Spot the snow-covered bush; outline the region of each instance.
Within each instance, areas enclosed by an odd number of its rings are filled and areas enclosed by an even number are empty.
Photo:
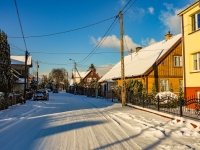
[[[157,94],[156,95],[155,97],[156,101],[156,105],[158,103],[157,101],[159,98],[159,103],[161,107],[168,107],[172,108],[177,107],[178,103],[178,96],[172,92],[168,91],[164,92],[161,92]]]

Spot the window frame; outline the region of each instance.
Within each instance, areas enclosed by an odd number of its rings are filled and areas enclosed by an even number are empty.
[[[174,67],[182,67],[182,56],[174,56]],[[176,64],[176,58],[180,58],[179,59],[178,63],[179,65]]]
[[[192,54],[192,70],[195,71],[200,71],[200,52],[199,52]],[[195,60],[195,56],[196,58],[196,62],[194,62]]]
[[[191,16],[192,28],[192,32],[196,31],[200,29],[200,12],[199,12],[195,13],[195,14]]]
[[[164,92],[169,91],[169,80],[167,79],[160,79],[160,87],[159,90],[160,88],[160,93],[161,91],[162,85],[163,83],[161,83],[162,82],[166,81],[166,85],[164,84],[164,89],[165,89]]]
[[[197,91],[197,97],[200,101],[200,91]]]

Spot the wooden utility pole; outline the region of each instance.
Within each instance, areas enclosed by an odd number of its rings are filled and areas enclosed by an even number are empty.
[[[74,60],[74,85],[76,82],[76,62]]]
[[[124,33],[123,28],[123,14],[121,10],[119,14],[120,20],[120,32],[121,48],[121,81],[122,87],[121,94],[122,98],[121,96],[122,100],[122,106],[125,106],[126,102],[126,97],[125,82],[125,76],[124,61],[124,43],[123,39],[124,35],[123,31]]]
[[[27,87],[26,86],[28,82],[28,77],[27,66],[28,52],[26,49],[25,54],[25,68],[24,81],[24,103],[26,103],[26,89]]]

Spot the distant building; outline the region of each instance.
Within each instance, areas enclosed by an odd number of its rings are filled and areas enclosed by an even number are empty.
[[[17,79],[16,82],[14,86],[14,91],[19,89],[23,90],[24,88],[25,79],[26,79],[27,87],[26,85],[27,89],[30,85],[29,78],[27,79],[25,76],[25,56],[10,56],[11,58],[11,67],[13,71],[15,77],[16,75]],[[32,56],[28,56],[27,63],[27,71],[28,69],[27,73],[29,76],[29,68],[33,67],[32,66]]]
[[[86,72],[79,72],[79,75],[77,72],[76,75],[75,80],[78,85],[79,82],[80,84],[81,78],[86,86],[93,80],[91,79],[96,80],[98,81],[100,78],[98,74],[94,71],[92,70],[90,70]]]

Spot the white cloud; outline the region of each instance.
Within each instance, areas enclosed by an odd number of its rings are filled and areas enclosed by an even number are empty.
[[[147,38],[146,39],[142,39],[142,45],[147,46],[151,45],[157,42],[156,41],[156,40],[152,38],[151,39]]]
[[[165,32],[169,31],[173,34],[176,34],[181,32],[181,18],[178,16],[176,15],[179,13],[184,9],[187,7],[188,7],[188,5],[182,8],[175,8],[173,5],[173,4],[164,3],[163,5],[166,7],[167,11],[162,10],[161,13],[161,15],[159,17],[160,20],[166,28],[166,31]],[[190,0],[190,2],[191,2],[195,0]]]
[[[126,0],[119,0],[119,3],[123,6],[127,3]]]
[[[102,41],[104,42],[100,45],[100,47],[105,48],[109,48],[117,50],[121,49],[120,48],[120,39],[117,38],[116,35],[113,35],[105,37]],[[136,50],[135,49],[138,45],[139,47],[139,45],[133,42],[131,38],[127,35],[125,35],[124,38],[124,47],[125,51],[130,51],[130,49]],[[102,38],[94,39],[96,38],[92,37],[91,38],[92,43],[96,45],[97,43],[101,41]],[[127,48],[128,46],[128,50]]]
[[[115,64],[107,64],[105,65],[104,65],[96,67],[96,71],[100,77],[106,74]]]
[[[149,7],[148,10],[150,14],[154,14],[154,8],[153,7]]]
[[[130,18],[136,20],[141,20],[146,14],[150,14],[153,15],[154,13],[154,8],[152,7],[150,7],[146,9],[141,8],[137,7],[136,7],[132,10],[130,9],[127,11]]]

